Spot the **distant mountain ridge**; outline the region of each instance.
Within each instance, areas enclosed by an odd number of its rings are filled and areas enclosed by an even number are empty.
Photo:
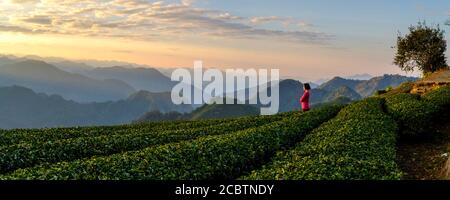
[[[50,64],[43,61],[18,58],[19,59],[10,59],[6,57],[0,57],[0,86],[6,86],[19,85],[27,87],[36,91],[48,94],[58,94],[67,99],[74,100],[78,102],[92,102],[115,101],[126,98],[131,94],[139,90],[144,90],[155,93],[170,92],[172,88],[178,82],[173,82],[166,76],[157,70],[152,68],[137,68],[117,66],[100,68],[96,68],[86,64],[70,61],[60,61]]]
[[[176,84],[176,82],[172,82],[170,78],[164,75],[156,69],[150,68],[127,68],[119,66],[112,66],[114,67],[100,68],[95,68],[91,70],[86,71],[85,75],[93,78],[100,79],[116,79],[121,80],[129,84],[133,87],[139,90],[144,90],[152,92],[166,92],[171,91],[172,87]]]
[[[68,99],[80,102],[99,102],[124,99],[136,91],[133,87],[122,81],[115,79],[97,80],[79,74],[71,73],[61,70],[54,66],[42,61],[32,60],[26,60],[22,61],[6,64],[0,66],[0,86],[7,86],[18,85],[26,87],[38,92],[42,92],[48,94],[58,94]]]
[[[177,83],[170,80],[170,74],[166,75],[159,70],[148,66],[115,61],[96,61],[92,60],[80,61],[74,61],[61,58],[45,58],[37,56],[26,56],[22,57],[10,56],[0,56],[0,65],[31,61],[41,61],[53,66],[60,70],[71,73],[80,75],[101,81],[104,80],[114,79],[122,81],[136,90],[146,90],[152,92],[166,92],[171,91],[171,88]],[[118,99],[110,99],[114,101]]]
[[[367,73],[363,73],[365,74],[357,74],[349,76],[342,77],[346,79],[357,80],[368,80],[373,78],[375,77]]]
[[[358,100],[365,97],[373,95],[378,90],[384,89],[389,86],[395,87],[404,82],[418,80],[414,77],[408,77],[397,75],[386,75],[377,77],[367,80],[352,80],[336,77],[324,83],[317,88],[312,89],[311,92],[310,102],[312,106],[334,101],[338,100],[340,98],[345,98],[351,100]],[[283,80],[279,82],[280,95],[279,110],[281,112],[285,112],[300,109],[300,105],[299,100],[303,93],[303,84],[299,81],[289,79],[287,80]],[[265,106],[263,105],[258,105],[258,107]]]
[[[372,95],[378,90],[384,89],[389,86],[395,87],[405,82],[412,82],[418,80],[418,78],[412,77],[407,77],[399,75],[382,75],[384,76],[375,77],[368,80],[353,80],[345,79],[340,77],[336,77],[323,84],[319,86],[319,90],[320,89],[328,91],[332,91],[337,89],[343,86],[345,86],[353,90],[363,97],[367,97]]]
[[[163,112],[170,112],[174,111],[181,112],[191,112],[193,108],[189,105],[175,105],[171,103],[170,94],[151,93],[143,91],[135,93],[126,99],[118,101],[112,101],[100,103],[79,103],[70,100],[66,100],[58,95],[49,95],[41,93],[39,94],[30,89],[19,86],[13,86],[9,87],[0,87],[0,118],[0,128],[32,128],[55,127],[83,126],[127,124],[151,110],[160,110]]]
[[[246,104],[231,104],[233,105],[220,104],[204,105],[198,108],[191,113],[182,115],[175,113],[162,114],[154,111],[148,112],[136,120],[137,122],[150,121],[160,121],[183,120],[210,119],[221,118],[247,116],[256,115],[260,115],[260,108],[268,106],[260,103],[256,105],[248,104],[248,97]],[[299,100],[303,93],[303,84],[298,81],[289,79],[287,80],[282,80],[278,86],[280,91],[279,106],[279,112],[286,112],[300,109],[300,105]],[[351,89],[345,86],[342,86],[336,90],[330,91],[319,89],[312,89],[311,94],[311,104],[316,105],[314,104],[321,105],[327,102],[337,102],[335,101],[344,102],[360,99],[360,95]],[[248,88],[245,90],[248,95]],[[231,98],[229,95],[227,98]],[[236,98],[234,101],[237,102]]]
[[[187,120],[213,119],[232,118],[246,116],[253,116],[260,115],[260,110],[256,107],[251,105],[235,104],[204,104],[204,105],[196,109],[190,113],[181,114],[176,112],[162,113],[158,111],[151,111],[146,113],[134,121],[136,122],[164,121]]]
[[[384,76],[375,77],[369,80],[365,81],[364,81],[356,86],[355,91],[358,92],[361,96],[366,97],[374,94],[377,90],[381,90],[386,88],[390,86],[392,87],[396,87],[405,82],[414,82],[418,80],[418,78],[412,77],[407,77],[399,75],[382,75]]]
[[[88,65],[84,63],[80,63],[71,61],[61,61],[57,62],[49,62],[49,64],[51,64],[64,71],[66,71],[72,73],[76,73],[82,75],[86,75],[87,71],[92,70],[95,68],[95,67]]]
[[[341,77],[334,77],[334,78],[320,85],[318,88],[324,90],[328,91],[332,91],[343,86],[345,86],[354,90],[358,84],[359,84],[365,81],[361,80],[357,80],[345,79]]]
[[[170,91],[177,82],[173,82],[157,69],[120,66],[97,68],[87,64],[58,59],[52,59],[52,64],[36,60],[29,60],[34,57],[20,58],[0,57],[0,90],[4,98],[0,100],[0,110],[11,118],[0,123],[0,127],[26,127],[24,128],[39,127],[99,125],[110,125],[130,122],[143,116],[147,113],[150,118],[167,117],[164,113],[180,112],[190,114],[175,114],[168,118],[178,115],[192,119],[224,118],[259,114],[259,109],[267,106],[260,103],[256,105],[187,105],[177,106],[172,104]],[[417,78],[397,75],[386,75],[366,80],[349,79],[336,77],[318,86],[313,84],[310,102],[313,107],[322,105],[331,102],[346,102],[363,98],[372,95],[378,90],[384,89],[389,86],[395,87],[404,82],[417,80]],[[279,112],[285,112],[300,109],[299,99],[303,93],[303,84],[299,81],[288,79],[279,81],[280,94],[279,105]],[[369,74],[361,74],[353,78],[363,78]],[[34,113],[43,113],[33,118],[28,118]],[[237,91],[223,94],[227,96]],[[193,92],[198,89],[191,86]],[[243,89],[248,93],[249,88]],[[13,113],[15,108],[18,113]],[[258,97],[247,97],[247,99]]]
[[[205,105],[195,110],[190,115],[190,119],[194,120],[201,119],[211,119],[228,118],[246,116],[252,116],[261,114],[259,109],[255,107],[250,105],[232,104],[212,104],[210,105]]]
[[[0,56],[0,65],[9,64],[13,63],[14,61],[15,63],[15,60],[5,56]]]
[[[345,97],[351,100],[358,100],[362,98],[360,94],[350,88],[351,87],[345,86],[341,86],[335,90],[329,91],[329,92],[325,98],[325,99],[322,100],[322,102],[329,102],[334,101],[339,98],[341,97]]]
[[[80,74],[91,78],[100,80],[109,79],[115,79],[120,80],[128,84],[137,90],[144,90],[152,92],[166,92],[171,91],[172,87],[176,84],[176,82],[172,82],[170,78],[156,69],[148,67],[148,68],[141,67],[127,66],[96,67],[87,64],[70,61],[64,61],[58,62],[51,63],[60,69],[70,72]]]

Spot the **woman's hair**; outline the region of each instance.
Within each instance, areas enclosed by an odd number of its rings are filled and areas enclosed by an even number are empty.
[[[304,86],[304,87],[306,90],[310,90],[311,88],[310,84],[309,83],[305,83]]]

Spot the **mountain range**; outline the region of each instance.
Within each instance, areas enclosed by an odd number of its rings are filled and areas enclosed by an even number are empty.
[[[155,69],[129,66],[118,66],[97,68],[87,64],[64,60],[52,59],[51,64],[43,61],[21,58],[13,58],[2,56],[0,60],[0,110],[2,115],[0,124],[0,128],[31,128],[65,126],[107,125],[126,123],[138,119],[165,117],[171,114],[169,118],[198,119],[232,117],[258,114],[261,104],[255,105],[174,105],[171,100],[170,90],[175,83],[162,73]],[[344,102],[355,100],[372,95],[376,91],[390,86],[394,87],[406,81],[415,81],[416,78],[407,77],[396,75],[386,75],[366,80],[355,80],[336,77],[320,85],[314,87],[311,91],[311,102],[313,106],[335,101]],[[279,82],[280,94],[280,113],[300,109],[299,99],[303,93],[303,84],[298,81],[288,79]],[[225,94],[228,98],[230,93]]]
[[[183,113],[173,112],[163,113],[159,111],[151,111],[146,113],[133,122],[139,123],[144,122],[171,121],[180,120],[190,120],[211,119],[215,119],[232,118],[246,116],[253,116],[261,114],[257,107],[249,105],[233,104],[204,104],[204,105],[196,109],[190,113]]]
[[[389,86],[395,87],[403,82],[416,80],[416,78],[406,77],[394,75],[385,75],[381,77],[376,77],[369,80],[352,80],[336,77],[329,81],[321,85],[317,88],[311,89],[311,93],[310,102],[313,107],[319,107],[328,104],[344,104],[372,95],[375,91],[383,89]],[[256,105],[249,105],[247,97],[247,104],[241,105],[216,105],[218,104],[205,105],[195,110],[189,114],[185,114],[169,113],[165,114],[158,112],[149,112],[140,117],[137,122],[150,121],[190,120],[199,119],[207,119],[233,117],[246,116],[259,114],[259,108],[267,106],[260,103]],[[286,112],[296,110],[300,110],[300,105],[299,100],[303,93],[303,84],[299,81],[287,79],[279,82],[280,95],[279,102],[279,112]],[[248,94],[248,87],[245,92]],[[271,90],[269,88],[269,96]],[[226,95],[234,95],[229,93]],[[357,88],[359,92],[355,91]]]
[[[419,78],[411,77],[407,77],[399,75],[382,75],[384,76],[375,77],[368,80],[357,80],[345,79],[340,77],[336,77],[321,85],[317,88],[328,91],[332,91],[337,89],[343,86],[347,87],[358,93],[362,97],[367,97],[373,95],[377,90],[381,90],[386,88],[389,86],[395,87],[399,85],[404,82],[414,82]]]
[[[19,86],[12,86],[10,87],[0,87],[0,128],[31,128],[54,127],[83,126],[124,124],[129,123],[149,111],[156,110],[163,112],[168,112],[175,111],[183,113],[192,111],[191,105],[175,105],[171,103],[170,93],[152,93],[145,91],[140,91],[123,100],[98,103],[80,103],[65,99],[58,95],[49,95],[41,93],[36,93],[30,89]]]
[[[74,100],[80,102],[92,102],[113,101],[122,99],[127,97],[134,92],[141,90],[157,93],[162,92],[169,92],[176,83],[171,81],[170,78],[153,68],[147,68],[129,65],[106,67],[95,67],[86,63],[54,58],[44,58],[49,61],[42,61],[45,59],[35,56],[18,57],[10,56],[0,56],[0,73],[1,77],[0,86],[21,85],[46,94],[58,94],[67,99]],[[100,65],[108,62],[107,61],[101,62],[99,61]],[[103,87],[100,91],[98,87]],[[109,61],[112,63],[120,63],[116,62]],[[92,88],[93,92],[88,88]]]
[[[0,86],[7,86],[18,85],[27,87],[39,93],[54,94],[58,94],[67,99],[82,102],[99,102],[124,99],[136,91],[135,89],[123,81],[115,79],[108,79],[100,80],[94,79],[78,74],[68,72],[61,70],[54,66],[42,61],[32,60],[26,60],[17,62],[6,64],[0,66]]]
[[[71,61],[64,61],[58,62],[51,63],[55,66],[62,70],[83,75],[91,78],[100,80],[111,79],[120,80],[125,82],[135,89],[138,90],[145,90],[151,92],[166,92],[171,91],[172,87],[176,84],[176,82],[172,82],[169,77],[163,74],[159,71],[153,68],[148,68],[128,66],[97,67],[93,67],[84,63],[79,63]]]

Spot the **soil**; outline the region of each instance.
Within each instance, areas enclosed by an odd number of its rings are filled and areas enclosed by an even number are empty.
[[[434,73],[423,79],[416,82],[413,87],[411,91],[411,93],[416,94],[421,94],[426,93],[435,89],[436,88],[441,86],[450,85],[450,69],[446,69],[448,70],[442,70]]]
[[[433,126],[433,133],[426,137],[404,140],[406,139],[399,140],[397,147],[397,162],[402,171],[405,173],[403,179],[408,180],[438,180],[447,179],[443,175],[443,170],[450,155],[450,118],[446,117],[440,122]]]

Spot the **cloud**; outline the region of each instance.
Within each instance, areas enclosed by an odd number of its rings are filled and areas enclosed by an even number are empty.
[[[15,26],[4,25],[0,25],[0,32],[13,32],[28,33],[32,33],[33,31],[29,29],[23,27]]]
[[[301,28],[310,27],[313,25],[303,20],[299,20],[289,17],[269,16],[264,16],[262,17],[252,17],[250,20],[251,23],[256,24],[276,23],[280,23],[284,26],[286,27],[293,26],[297,26]]]
[[[133,54],[134,52],[135,51],[127,50],[113,50],[112,52],[116,53],[129,54]]]
[[[279,21],[283,21],[285,20],[277,16],[267,16],[265,17],[255,17],[251,18],[251,20],[250,21],[255,24],[267,23],[272,22]]]
[[[186,6],[188,6],[192,5],[195,1],[196,0],[181,0],[181,3]]]
[[[146,0],[105,0],[101,1],[87,0],[43,0],[39,1],[23,0],[15,0],[15,3],[41,2],[36,6],[26,9],[18,9],[0,13],[0,17],[9,17],[9,23],[0,21],[0,25],[5,26],[0,31],[5,31],[9,29],[19,32],[30,33],[42,32],[88,36],[116,37],[140,40],[179,39],[189,39],[193,37],[202,37],[237,39],[270,40],[280,40],[298,43],[323,44],[333,39],[333,36],[322,32],[303,29],[305,27],[313,27],[310,23],[288,17],[272,16],[246,17],[235,15],[227,11],[208,9],[196,7],[193,0],[183,0],[176,3],[169,3],[164,1],[150,2]],[[279,23],[285,27],[270,29],[262,26],[266,23]]]
[[[226,12],[224,13],[222,13],[217,16],[218,19],[227,20],[241,20],[245,18],[242,17],[229,14],[231,13]]]
[[[35,15],[37,16],[22,17],[15,19],[22,22],[35,24],[46,25],[51,25],[52,23],[52,18],[48,16],[42,15]]]
[[[34,3],[32,4],[36,3],[38,3],[41,1],[39,0],[10,0],[11,3],[16,4],[23,4]]]

